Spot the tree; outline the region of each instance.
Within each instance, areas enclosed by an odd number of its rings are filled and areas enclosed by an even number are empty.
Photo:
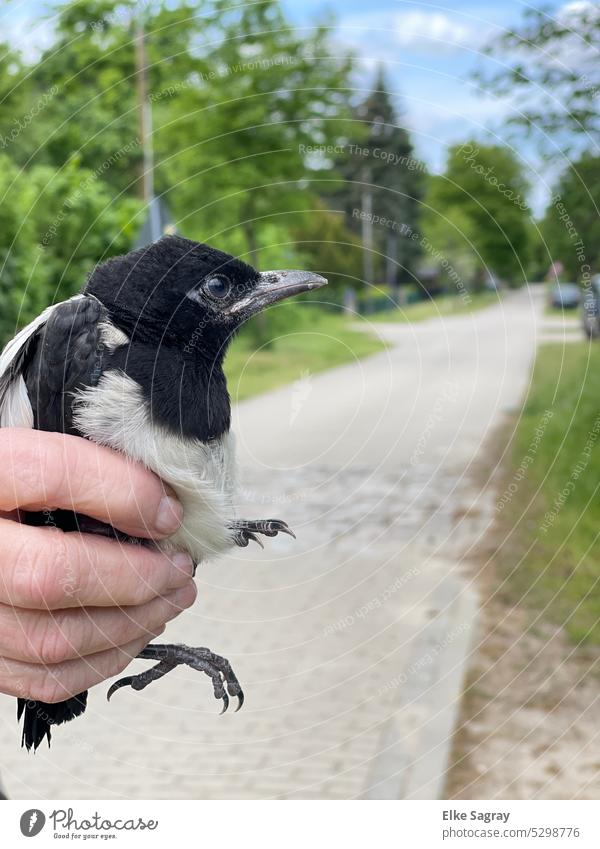
[[[347,141],[339,167],[346,182],[336,191],[336,197],[348,214],[355,231],[361,231],[365,258],[363,276],[368,284],[382,278],[394,289],[399,281],[404,282],[412,278],[420,252],[418,240],[401,239],[402,228],[417,230],[422,190],[422,164],[415,158],[412,144],[408,131],[403,127],[387,86],[384,70],[381,66],[377,72],[371,93],[356,107],[355,114],[357,125],[353,138]],[[389,226],[384,227],[373,226],[373,222],[385,220]],[[363,213],[360,217],[356,215],[357,208]]]
[[[27,133],[29,128],[43,105],[43,101],[39,103],[33,102],[31,98],[31,84],[27,78],[24,65],[20,55],[7,44],[0,42],[0,151],[9,152],[15,156],[21,148],[23,135]]]
[[[279,3],[272,0],[243,5],[223,4],[219,18],[220,37],[210,54],[210,74],[197,85],[186,87],[174,109],[170,124],[157,132],[157,143],[164,145],[168,137],[171,150],[177,151],[165,164],[168,185],[177,186],[171,206],[187,213],[189,225],[198,237],[217,232],[226,246],[245,251],[250,262],[256,262],[266,225],[280,220],[287,227],[296,225],[303,211],[315,205],[310,188],[309,150],[316,145],[336,145],[345,130],[344,119],[350,116],[347,104],[351,59],[341,51],[333,61],[327,26],[300,33],[287,23]]]
[[[326,292],[317,292],[317,298],[340,301],[343,290],[347,287],[357,288],[360,284],[362,273],[362,248],[360,240],[346,226],[343,213],[318,207],[302,218],[297,227],[293,228],[292,233],[296,250],[306,266],[328,278],[329,286]]]
[[[598,205],[600,196],[600,157],[587,153],[566,169],[558,183],[541,225],[541,229],[545,244],[544,248],[546,269],[554,261],[561,261],[566,273],[572,280],[588,279],[590,274],[600,272],[600,217]]]
[[[82,287],[89,272],[97,261],[128,251],[137,227],[135,216],[141,206],[135,199],[119,197],[93,172],[79,168],[74,162],[60,171],[42,165],[24,171],[5,154],[0,154],[0,300],[2,307],[0,314],[0,336],[2,343],[13,334],[17,327],[30,321],[49,303],[69,297]]]
[[[150,97],[153,112],[157,191],[169,193],[169,203],[187,235],[203,239],[217,235],[225,248],[246,253],[250,261],[256,261],[265,225],[279,216],[299,213],[313,204],[302,182],[310,176],[305,148],[317,144],[334,144],[344,131],[351,57],[338,50],[334,60],[326,25],[300,33],[289,25],[277,0],[234,6],[221,0],[210,4],[146,0],[141,8],[132,0],[80,0],[61,5],[56,28],[57,39],[32,71],[38,93],[57,86],[61,95],[48,105],[23,156],[40,146],[36,160],[59,167],[72,155],[85,167],[94,169],[109,156],[115,159],[104,178],[116,189],[130,191],[141,171],[135,80],[134,17],[142,14],[145,23]]]
[[[55,21],[55,40],[29,72],[34,89],[33,98],[48,98],[48,102],[24,139],[18,162],[28,161],[60,167],[73,157],[82,167],[94,170],[106,161],[111,160],[103,179],[119,191],[134,191],[141,172],[142,152],[139,142],[139,116],[136,95],[136,59],[134,39],[136,15],[142,15],[148,32],[147,47],[151,94],[173,91],[168,99],[172,106],[177,99],[179,89],[184,88],[194,76],[207,71],[207,61],[196,53],[195,43],[211,25],[210,15],[203,17],[194,5],[182,1],[173,7],[157,0],[137,4],[132,0],[72,0],[59,6]],[[57,90],[58,96],[49,98],[48,93]]]
[[[30,114],[36,119],[20,122],[18,142],[6,147],[11,163],[26,169],[18,184],[27,190],[32,209],[25,209],[17,198],[8,198],[6,208],[18,223],[23,217],[36,225],[29,232],[34,244],[51,231],[51,238],[40,250],[44,266],[65,294],[80,286],[86,271],[102,256],[129,249],[140,220],[135,218],[141,170],[134,35],[136,20],[143,15],[147,37],[149,96],[153,109],[157,192],[166,194],[181,231],[192,238],[214,241],[227,250],[278,265],[295,264],[295,250],[289,234],[317,204],[308,146],[334,143],[346,130],[351,56],[332,50],[326,25],[300,31],[289,26],[277,1],[270,0],[235,6],[222,0],[143,0],[71,0],[60,5],[54,24],[55,40],[38,61],[28,65],[22,58],[7,56],[0,63],[0,95],[8,106],[0,114],[0,132],[9,132],[13,115]],[[11,226],[0,234],[0,248],[16,259],[11,276],[3,280],[21,303],[31,258],[21,261],[12,243]],[[38,272],[35,281],[43,304],[49,293]],[[19,171],[8,169],[5,176],[11,180]]]
[[[491,88],[499,94],[517,94],[520,114],[514,116],[510,121],[529,130],[536,128],[564,140],[569,134],[575,133],[580,140],[589,135],[589,141],[595,143],[600,126],[600,114],[597,105],[600,88],[600,66],[597,60],[600,43],[600,6],[595,3],[581,2],[569,4],[559,11],[532,9],[527,10],[520,28],[501,34],[488,47],[486,52],[501,59],[501,70],[488,77],[481,76],[487,88]],[[538,143],[543,144],[542,133]]]
[[[441,244],[452,256],[443,256],[448,262],[465,267],[466,255],[470,255],[474,273],[471,285],[476,288],[482,285],[485,277],[490,271],[506,279],[511,286],[524,282],[525,267],[529,260],[530,236],[530,212],[525,199],[527,187],[520,164],[508,148],[494,145],[481,145],[474,141],[450,147],[445,175],[430,180],[426,200],[427,212],[424,223],[424,230],[431,244],[430,251],[433,256]]]

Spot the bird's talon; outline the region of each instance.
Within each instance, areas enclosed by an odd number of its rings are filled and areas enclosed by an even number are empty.
[[[112,684],[107,693],[107,701],[109,701],[114,693],[119,689],[125,686],[131,686],[133,682],[133,676],[129,676],[122,678]]]
[[[229,705],[229,698],[227,694],[228,693],[224,693],[222,697],[221,697],[223,701],[223,707],[219,715],[223,715],[228,709]]]
[[[241,690],[237,697],[238,699],[238,705],[235,710],[236,713],[240,710],[244,703],[245,697],[244,698],[244,694]]]
[[[241,547],[247,547],[249,540],[255,541],[263,548],[265,547],[257,535],[259,534],[271,538],[276,537],[280,532],[288,535],[295,539],[296,535],[289,527],[285,521],[268,519],[270,520],[245,520],[234,523],[231,527],[237,531],[235,538],[236,544]]]

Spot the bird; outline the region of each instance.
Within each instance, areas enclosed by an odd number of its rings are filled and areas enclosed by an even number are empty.
[[[0,356],[0,427],[22,427],[73,434],[114,449],[149,468],[173,489],[183,508],[182,526],[160,544],[136,539],[137,543],[188,552],[196,566],[233,548],[283,533],[295,536],[285,521],[274,519],[243,520],[236,517],[234,504],[236,472],[234,435],[231,430],[231,406],[223,364],[230,341],[247,319],[282,299],[324,286],[328,281],[316,273],[292,270],[258,271],[250,265],[216,248],[171,234],[149,245],[100,263],[91,271],[80,293],[47,308],[9,342]],[[137,657],[155,661],[155,665],[136,675],[122,677],[108,689],[108,698],[125,685],[139,691],[183,663],[210,676],[215,696],[227,711],[230,695],[242,706],[245,695],[228,661],[206,648],[149,643]],[[82,714],[87,707],[86,691],[55,705],[18,698],[17,720],[23,719],[21,745],[34,752],[45,737],[50,745],[51,729]],[[114,528],[82,515],[58,509],[52,513],[53,524],[65,532],[99,533],[122,541],[132,541]],[[46,514],[26,513],[23,519],[30,524],[48,524]]]

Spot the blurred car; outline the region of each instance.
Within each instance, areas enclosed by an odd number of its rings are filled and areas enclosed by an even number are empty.
[[[589,338],[596,338],[600,336],[600,275],[596,275],[591,278],[589,287],[585,291],[582,304],[582,321],[584,331]]]
[[[551,299],[551,306],[555,308],[566,309],[574,309],[579,306],[581,299],[581,291],[578,285],[574,283],[561,283],[552,290]]]

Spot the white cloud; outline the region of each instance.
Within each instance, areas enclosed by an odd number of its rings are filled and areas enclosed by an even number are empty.
[[[573,0],[573,2],[568,2],[557,10],[556,17],[562,23],[568,23],[570,18],[574,15],[577,16],[597,12],[597,5],[587,0]]]
[[[5,10],[4,14],[0,16],[0,31],[4,40],[19,50],[27,60],[32,61],[38,58],[39,54],[53,43],[54,35],[54,29],[52,21],[30,14],[25,11],[21,14],[16,14],[11,10]]]
[[[473,28],[460,20],[454,19],[442,12],[429,12],[417,10],[400,13],[393,15],[393,29],[396,40],[402,45],[418,48],[431,47],[433,42],[439,47],[440,41],[444,46],[459,47],[473,43],[474,33]]]
[[[440,11],[409,10],[400,12],[367,12],[343,16],[339,22],[338,30],[344,38],[364,52],[370,49],[382,59],[397,60],[398,46],[427,54],[452,53],[466,49],[476,49],[489,39],[492,33],[498,29],[497,25],[488,20],[456,14],[449,14]]]

